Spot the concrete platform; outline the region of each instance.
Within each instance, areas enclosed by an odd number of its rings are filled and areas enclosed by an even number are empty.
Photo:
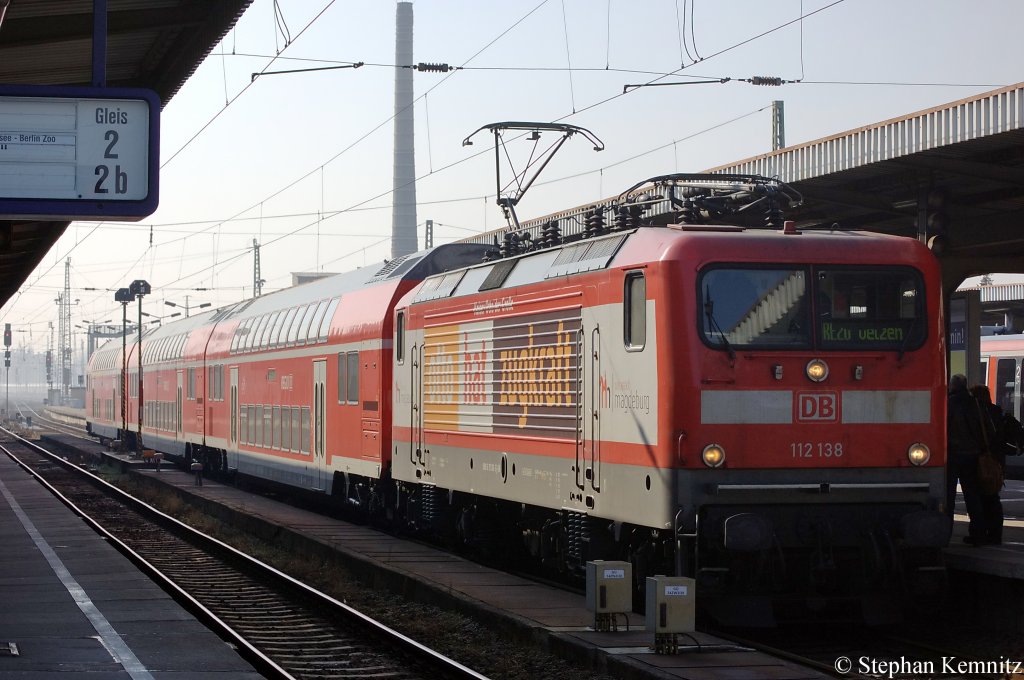
[[[429,601],[456,600],[487,610],[511,625],[548,638],[548,644],[584,659],[601,656],[623,676],[672,678],[759,677],[788,678],[823,677],[816,672],[756,653],[729,651],[692,651],[672,657],[654,654],[650,648],[654,637],[643,629],[643,618],[630,615],[630,632],[598,633],[592,630],[593,618],[581,597],[479,565],[456,556],[361,526],[339,521],[207,480],[198,488],[193,485],[193,476],[164,464],[158,473],[150,463],[85,443],[91,452],[143,475],[177,487],[182,494],[193,495],[210,504],[224,505],[236,512],[235,522],[247,523],[252,532],[292,543],[299,552],[341,553],[350,567],[367,581]],[[1024,581],[1024,523],[1015,505],[1024,503],[1024,483],[1010,481],[1004,494],[1006,517],[1003,546],[972,547],[962,542],[968,525],[960,502],[951,543],[945,552],[946,562],[957,586],[984,578]],[[993,614],[1000,605],[1016,612],[1016,597],[1008,597],[1003,587],[973,583],[969,599]],[[700,644],[707,649],[729,643],[700,635]],[[281,522],[290,529],[284,532],[268,528]],[[65,436],[53,434],[48,440],[60,440]],[[66,443],[81,447],[81,439]]]
[[[353,524],[294,507],[209,480],[196,488],[193,475],[174,469],[135,468],[131,471],[153,481],[178,487],[179,493],[196,497],[196,502],[228,507],[236,513],[228,520],[299,554],[315,556],[338,555],[367,582],[426,601],[479,614],[481,610],[498,625],[519,632],[521,638],[543,639],[549,647],[584,664],[599,658],[598,666],[614,677],[706,680],[771,678],[786,680],[829,677],[810,669],[757,652],[740,648],[724,640],[697,632],[693,640],[680,636],[681,654],[668,656],[653,653],[653,634],[645,631],[643,617],[630,613],[628,633],[620,616],[618,633],[594,632],[594,614],[586,609],[584,597],[480,565],[460,557],[363,526]],[[286,530],[273,529],[280,523]]]
[[[1008,480],[1000,495],[1005,515],[1002,544],[976,547],[964,543],[963,539],[968,534],[968,520],[961,496],[958,495],[953,535],[945,554],[947,568],[1020,581],[1024,581],[1024,482],[1017,480]]]
[[[208,630],[5,455],[0,455],[0,600],[0,677],[7,679],[36,679],[86,676],[94,680],[132,679],[217,680],[255,680],[262,677],[225,642]]]

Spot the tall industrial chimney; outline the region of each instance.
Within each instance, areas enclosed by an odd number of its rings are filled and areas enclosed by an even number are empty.
[[[397,4],[396,23],[395,96],[392,249],[392,259],[417,251],[414,128],[414,112],[413,69],[401,67],[413,65],[413,7],[411,2],[400,0]]]

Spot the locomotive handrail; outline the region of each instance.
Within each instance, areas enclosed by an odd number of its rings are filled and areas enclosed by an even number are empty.
[[[577,332],[577,354],[576,358],[577,370],[577,376],[575,394],[576,417],[575,454],[576,462],[575,466],[576,480],[576,487],[582,491],[585,487],[580,478],[581,472],[581,460],[584,456],[583,449],[585,445],[585,428],[583,422],[582,390],[583,372],[582,360],[583,352],[584,332],[582,326]]]
[[[931,485],[925,482],[858,483],[834,483],[825,482],[819,483],[760,484],[715,484],[715,489],[719,491],[753,491],[776,490],[814,490],[827,492],[832,489],[897,489],[928,490]]]
[[[593,491],[600,492],[601,488],[600,477],[600,454],[601,428],[599,402],[600,396],[601,357],[599,348],[600,344],[600,328],[598,324],[591,332],[591,349],[590,353],[591,361],[590,387],[592,416],[590,420],[591,434],[591,473],[590,484]]]

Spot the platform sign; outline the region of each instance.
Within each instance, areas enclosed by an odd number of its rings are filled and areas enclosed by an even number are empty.
[[[154,91],[113,88],[88,88],[9,86],[0,88],[0,219],[98,219],[137,220],[152,214],[158,203],[159,101]]]

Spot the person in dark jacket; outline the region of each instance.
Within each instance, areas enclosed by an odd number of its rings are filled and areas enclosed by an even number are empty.
[[[987,435],[991,442],[995,436],[994,429],[985,425],[989,418],[981,418],[982,412],[976,400],[968,390],[965,375],[957,374],[950,378],[947,406],[947,449],[948,453],[947,468],[947,512],[952,517],[955,500],[957,479],[960,485],[969,518],[969,532],[963,541],[976,546],[987,544],[986,532],[989,524],[986,520],[977,484],[977,463]]]
[[[985,385],[975,385],[970,388],[970,393],[977,401],[981,408],[982,416],[989,421],[983,424],[995,433],[990,442],[989,450],[1005,472],[1007,454],[1010,447],[1007,443],[1011,439],[1006,431],[1003,411],[999,406],[992,403],[990,392]],[[980,493],[980,502],[984,524],[983,543],[997,545],[1002,543],[1002,533],[1004,514],[998,490],[995,494]]]

